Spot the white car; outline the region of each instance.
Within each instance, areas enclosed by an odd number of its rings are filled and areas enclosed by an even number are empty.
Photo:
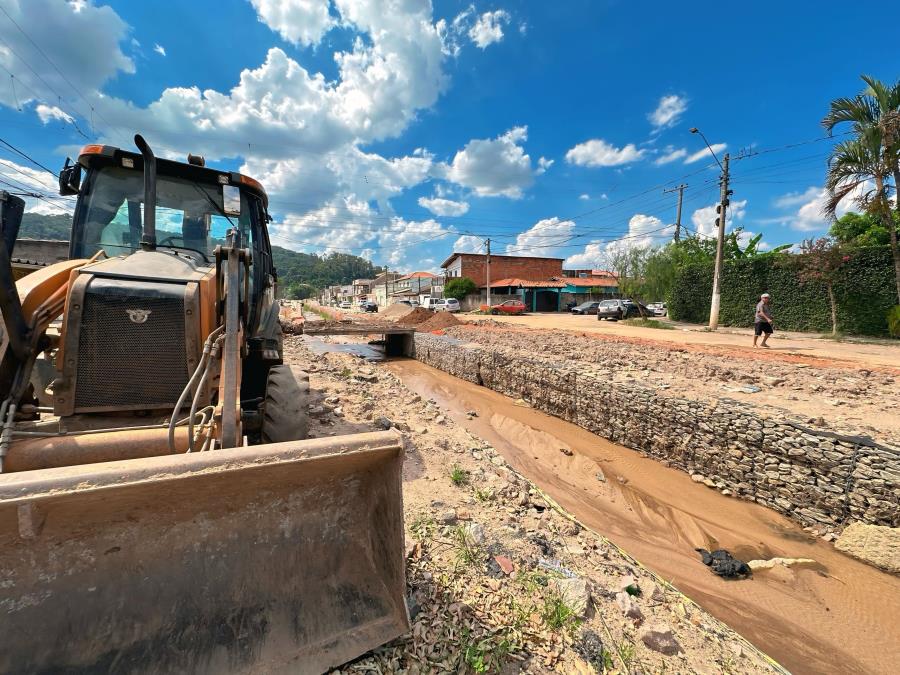
[[[453,298],[449,298],[440,302],[442,303],[437,307],[436,306],[436,311],[447,311],[453,313],[458,312],[462,309],[458,300]]]
[[[350,301],[345,300],[340,303],[339,306],[340,309],[351,309],[351,305],[352,306]]]

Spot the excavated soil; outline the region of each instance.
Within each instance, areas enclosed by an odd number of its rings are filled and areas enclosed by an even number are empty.
[[[395,322],[399,325],[408,326],[417,325],[427,321],[436,315],[433,311],[420,307],[416,307],[410,312],[404,315]]]
[[[414,311],[413,307],[401,303],[397,303],[390,306],[382,312],[378,312],[381,318],[388,318],[388,319],[404,317]]]
[[[461,322],[450,312],[438,312],[431,318],[417,326],[416,332],[429,332],[437,330],[441,330],[460,325]]]

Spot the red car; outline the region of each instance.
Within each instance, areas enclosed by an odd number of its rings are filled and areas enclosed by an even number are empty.
[[[500,304],[491,306],[485,305],[480,305],[480,310],[486,313],[488,312],[495,315],[500,313],[507,314],[519,315],[523,314],[526,310],[525,304],[518,300],[508,300]]]

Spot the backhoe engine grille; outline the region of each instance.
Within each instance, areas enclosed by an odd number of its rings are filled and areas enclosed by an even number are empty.
[[[184,285],[176,284],[120,282],[116,280],[93,278],[85,294],[79,337],[75,405],[76,412],[135,409],[172,409],[188,380],[188,372],[185,337]]]

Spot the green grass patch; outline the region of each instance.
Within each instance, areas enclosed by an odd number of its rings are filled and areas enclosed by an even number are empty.
[[[469,481],[469,472],[463,469],[459,465],[454,465],[451,470],[450,475],[450,480],[455,486],[460,487],[468,483]]]
[[[674,326],[666,322],[663,322],[655,319],[639,318],[632,319],[627,319],[622,322],[624,324],[630,326],[669,330],[674,329]]]

